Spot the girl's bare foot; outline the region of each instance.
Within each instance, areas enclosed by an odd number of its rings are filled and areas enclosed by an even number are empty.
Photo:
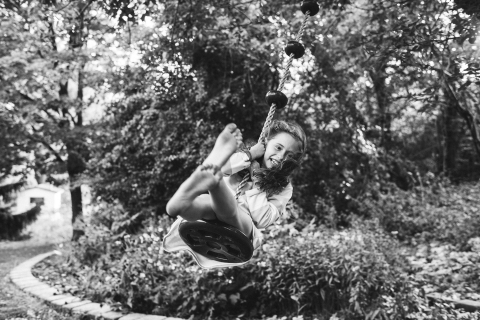
[[[212,151],[202,165],[198,167],[186,181],[182,184],[174,195],[167,204],[167,212],[171,217],[181,216],[183,212],[190,207],[195,198],[204,193],[215,188],[223,177],[223,175],[220,169],[237,149],[243,141],[241,131],[233,124],[228,124],[217,138],[216,142]]]
[[[237,149],[243,142],[242,134],[235,124],[232,123],[227,125],[223,131],[219,135],[211,152],[204,162],[203,161],[204,165],[214,165],[220,168],[227,162],[230,157]]]
[[[175,217],[182,214],[187,209],[188,209],[196,197],[216,187],[223,176],[220,169],[213,165],[202,165],[197,168],[187,180],[182,184],[174,195],[167,204],[167,212],[170,216]]]

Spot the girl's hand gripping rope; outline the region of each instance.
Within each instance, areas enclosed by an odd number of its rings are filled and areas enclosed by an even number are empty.
[[[252,159],[258,159],[262,157],[264,155],[265,151],[265,144],[263,143],[257,143],[257,144],[253,146],[250,148],[250,152],[252,156]]]

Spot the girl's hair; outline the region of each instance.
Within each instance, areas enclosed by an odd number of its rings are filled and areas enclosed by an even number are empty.
[[[265,144],[272,139],[278,134],[284,132],[289,134],[297,140],[301,144],[300,148],[300,152],[291,157],[287,157],[277,166],[270,168],[262,168],[255,170],[254,174],[258,179],[258,185],[261,190],[266,192],[268,196],[279,193],[287,186],[290,181],[290,176],[299,166],[305,155],[307,144],[307,140],[305,132],[297,123],[278,120],[274,120],[268,127],[265,140]]]

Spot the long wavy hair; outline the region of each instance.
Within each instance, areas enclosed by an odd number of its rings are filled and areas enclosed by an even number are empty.
[[[297,123],[278,120],[274,120],[267,129],[264,142],[265,146],[272,139],[277,135],[282,132],[290,134],[296,140],[300,143],[300,152],[292,156],[287,157],[277,166],[270,168],[262,168],[255,170],[254,175],[258,180],[258,186],[262,191],[266,192],[268,196],[279,193],[287,186],[290,181],[290,176],[300,165],[305,155],[307,144],[307,140],[305,132]],[[258,159],[261,164],[264,159]]]

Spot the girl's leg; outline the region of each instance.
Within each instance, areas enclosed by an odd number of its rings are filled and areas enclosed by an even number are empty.
[[[250,216],[242,212],[237,209],[237,201],[229,188],[223,179],[222,179],[216,187],[209,190],[211,201],[211,206],[218,220],[219,220],[235,227],[240,230],[250,238],[252,231],[252,221]]]
[[[192,203],[181,215],[182,218],[188,221],[193,221],[201,219],[210,220],[217,219],[235,227],[248,236],[250,236],[252,231],[252,221],[250,216],[238,211],[235,198],[224,181],[223,180],[219,182],[218,186],[211,190],[209,190],[209,194],[203,194],[195,198]]]
[[[210,195],[204,194],[211,188],[218,184],[218,182],[210,167],[199,166],[186,181],[182,183],[182,184],[167,204],[166,210],[169,215],[173,217],[180,216],[186,220],[213,219],[216,217],[211,205]]]
[[[186,220],[211,219],[217,218],[219,220],[238,228],[248,235],[250,235],[252,228],[250,216],[238,213],[236,201],[233,195],[223,180],[223,176],[220,169],[228,160],[232,154],[236,151],[237,147],[242,141],[241,133],[234,124],[229,124],[222,132],[219,136],[212,151],[205,161],[203,165],[196,169],[194,173],[182,184],[174,195],[167,204],[167,211],[169,215],[174,217],[179,215]],[[210,196],[202,194],[208,191]]]

